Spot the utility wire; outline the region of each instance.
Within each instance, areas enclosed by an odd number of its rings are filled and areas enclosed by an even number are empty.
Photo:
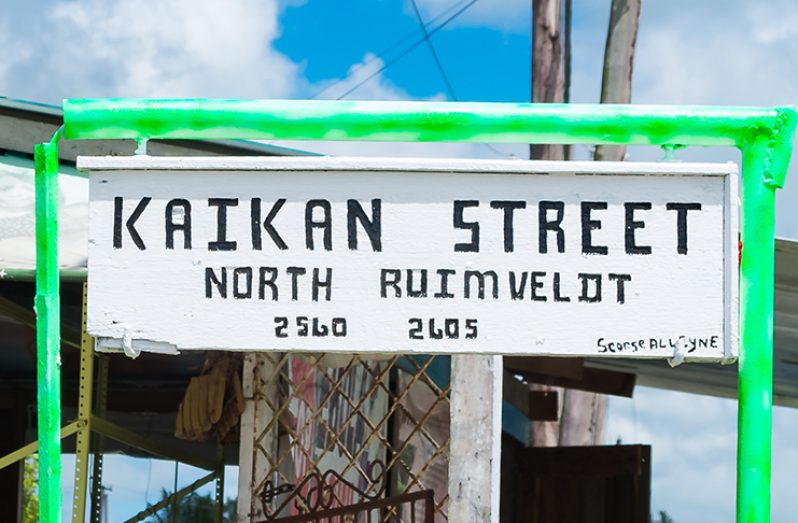
[[[395,49],[399,47],[422,31],[426,32],[426,26],[432,25],[442,18],[468,1],[469,0],[459,0],[431,19],[421,29],[417,29],[409,33],[402,38],[386,48],[372,56],[361,64],[357,64],[346,76],[331,83],[313,95],[310,99],[316,99],[324,93],[348,79],[354,73],[365,67],[380,58],[385,56]]]
[[[446,86],[448,92],[451,99],[455,101],[460,101],[456,93],[453,85],[448,76],[437,52],[424,22],[416,0],[411,0],[412,4],[417,20],[424,35],[424,39],[427,43],[434,62],[437,69]],[[509,156],[490,144],[484,143],[483,145],[495,154],[501,157]]]
[[[441,61],[436,51],[417,4],[416,0],[411,0],[412,5],[417,19],[421,29],[424,35],[424,39],[427,43],[434,62],[445,84],[451,98],[455,101],[459,101],[457,96],[451,83],[448,76],[445,71]]]
[[[430,31],[426,33],[425,37],[415,42],[400,54],[386,63],[380,68],[366,77],[337,98],[337,100],[341,100],[384,71],[416,48],[431,36],[447,25],[476,3],[479,0],[470,0],[469,2],[447,18],[440,24],[435,27]]]

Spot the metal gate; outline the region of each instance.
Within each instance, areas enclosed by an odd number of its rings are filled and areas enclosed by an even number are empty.
[[[375,521],[382,523],[392,523],[402,521],[400,514],[408,514],[410,523],[434,523],[434,492],[430,490],[412,492],[402,495],[379,499],[342,507],[324,508],[299,515],[264,520],[258,523],[308,523],[312,522],[325,523],[332,523],[336,520],[340,523],[368,523]]]
[[[244,370],[244,392],[248,402],[242,418],[240,468],[241,482],[249,477],[249,488],[239,487],[239,519],[256,521],[316,521],[320,510],[335,510],[336,520],[355,521],[345,507],[361,504],[372,508],[357,521],[379,522],[447,521],[449,434],[449,357],[394,356],[378,359],[347,355],[309,355],[260,353],[246,356]],[[411,502],[402,496],[428,490],[431,504]],[[292,519],[301,515],[312,519]]]

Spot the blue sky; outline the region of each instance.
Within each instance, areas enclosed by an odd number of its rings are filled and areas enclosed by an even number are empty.
[[[0,95],[57,104],[64,97],[109,96],[307,98],[328,87],[322,96],[336,98],[396,56],[382,51],[419,28],[411,4],[405,0],[225,0],[101,1],[13,0],[0,13],[0,45],[5,50],[0,66]],[[794,1],[747,2],[742,0],[665,1],[645,0],[643,10],[635,66],[633,102],[650,103],[773,105],[798,102],[798,7]],[[666,509],[678,523],[732,521],[734,512],[734,476],[736,409],[735,402],[640,388],[634,400],[611,400],[607,439],[654,444],[653,510]],[[529,94],[530,0],[480,0],[431,38],[459,99],[485,101],[527,101]],[[601,64],[609,6],[609,0],[574,0],[573,102],[596,102],[599,96]],[[421,45],[352,93],[349,99],[451,99],[426,45]],[[171,488],[171,465],[156,461],[149,493],[144,488],[149,469],[147,462],[114,462],[105,475],[111,486],[111,519],[115,521],[139,509],[146,493],[152,502],[161,486]],[[794,522],[798,500],[792,493],[798,453],[791,439],[798,429],[796,410],[776,409],[774,449],[774,522]],[[493,157],[525,154],[526,147],[503,145],[490,148],[476,144],[413,145],[409,144],[291,143],[295,146],[338,154],[440,155]],[[777,234],[798,239],[798,172],[793,166],[786,188],[779,194]],[[738,160],[738,153],[723,148],[680,152],[679,158],[718,161]],[[416,0],[426,21],[461,3],[455,0]],[[659,151],[633,148],[631,159],[659,159]],[[588,149],[580,147],[577,153],[584,158]]]

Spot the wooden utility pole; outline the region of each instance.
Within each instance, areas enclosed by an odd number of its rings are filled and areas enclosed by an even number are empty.
[[[534,102],[564,102],[569,100],[566,75],[571,57],[562,50],[568,47],[564,36],[569,32],[570,15],[563,30],[562,21],[562,0],[533,0],[533,31],[532,98]],[[603,432],[606,407],[606,395],[570,389],[560,389],[560,416],[558,422],[534,422],[532,430],[532,445],[537,446],[566,446],[599,445],[603,443]],[[633,59],[641,6],[641,0],[612,0],[610,20],[605,50],[601,98],[601,103],[629,103],[631,99],[631,84]],[[530,158],[553,160],[569,159],[568,149],[557,145],[531,145]],[[599,160],[622,160],[625,154],[625,146],[601,146],[596,148],[594,159]],[[549,386],[533,385],[535,390],[553,390]],[[566,14],[570,14],[570,3],[566,3]]]
[[[565,68],[562,33],[562,0],[533,0],[532,17],[532,102],[557,102],[561,103],[565,101]],[[530,145],[530,159],[565,160],[565,149],[563,145]]]
[[[601,103],[627,103],[631,102],[632,73],[635,44],[638,30],[641,0],[612,0],[611,11],[606,43],[603,68],[601,99]],[[564,446],[602,444],[607,399],[606,395],[566,389],[563,393],[563,408],[560,424],[559,445]],[[594,155],[594,160],[620,161],[624,159],[626,146],[597,146]]]
[[[532,102],[561,103],[567,100],[565,74],[566,68],[564,48],[564,34],[562,20],[563,0],[532,0]],[[561,425],[560,420],[547,422],[533,422],[531,430],[531,445],[536,446],[556,446],[560,443]],[[530,149],[530,158],[542,160],[566,160],[566,146],[556,144],[544,145],[531,144]],[[558,391],[560,400],[560,415],[564,414],[565,390],[549,386],[533,384],[531,389],[541,391]]]
[[[642,0],[613,0],[605,49],[602,82],[601,103],[631,103],[633,61]],[[598,146],[595,151],[594,160],[620,161],[624,159],[626,146]]]

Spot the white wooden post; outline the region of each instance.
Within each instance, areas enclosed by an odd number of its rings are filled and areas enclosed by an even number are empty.
[[[270,453],[269,458],[259,451],[255,453],[254,444],[255,439],[273,419],[274,411],[263,398],[268,397],[273,401],[276,397],[276,379],[267,385],[267,381],[274,369],[274,364],[268,355],[260,353],[247,353],[244,360],[243,379],[243,389],[245,401],[245,408],[241,418],[237,515],[237,523],[247,523],[265,518],[259,500],[253,500],[254,488],[264,480],[264,475],[272,468],[268,460],[276,458],[277,442],[277,424],[273,423],[267,435],[261,440],[261,446]],[[272,358],[278,359],[279,355],[273,353]]]
[[[451,400],[450,404],[451,430],[449,457],[449,495],[448,520],[460,523],[498,523],[499,519],[502,384],[503,370],[502,357],[487,355],[453,355],[451,361]]]

